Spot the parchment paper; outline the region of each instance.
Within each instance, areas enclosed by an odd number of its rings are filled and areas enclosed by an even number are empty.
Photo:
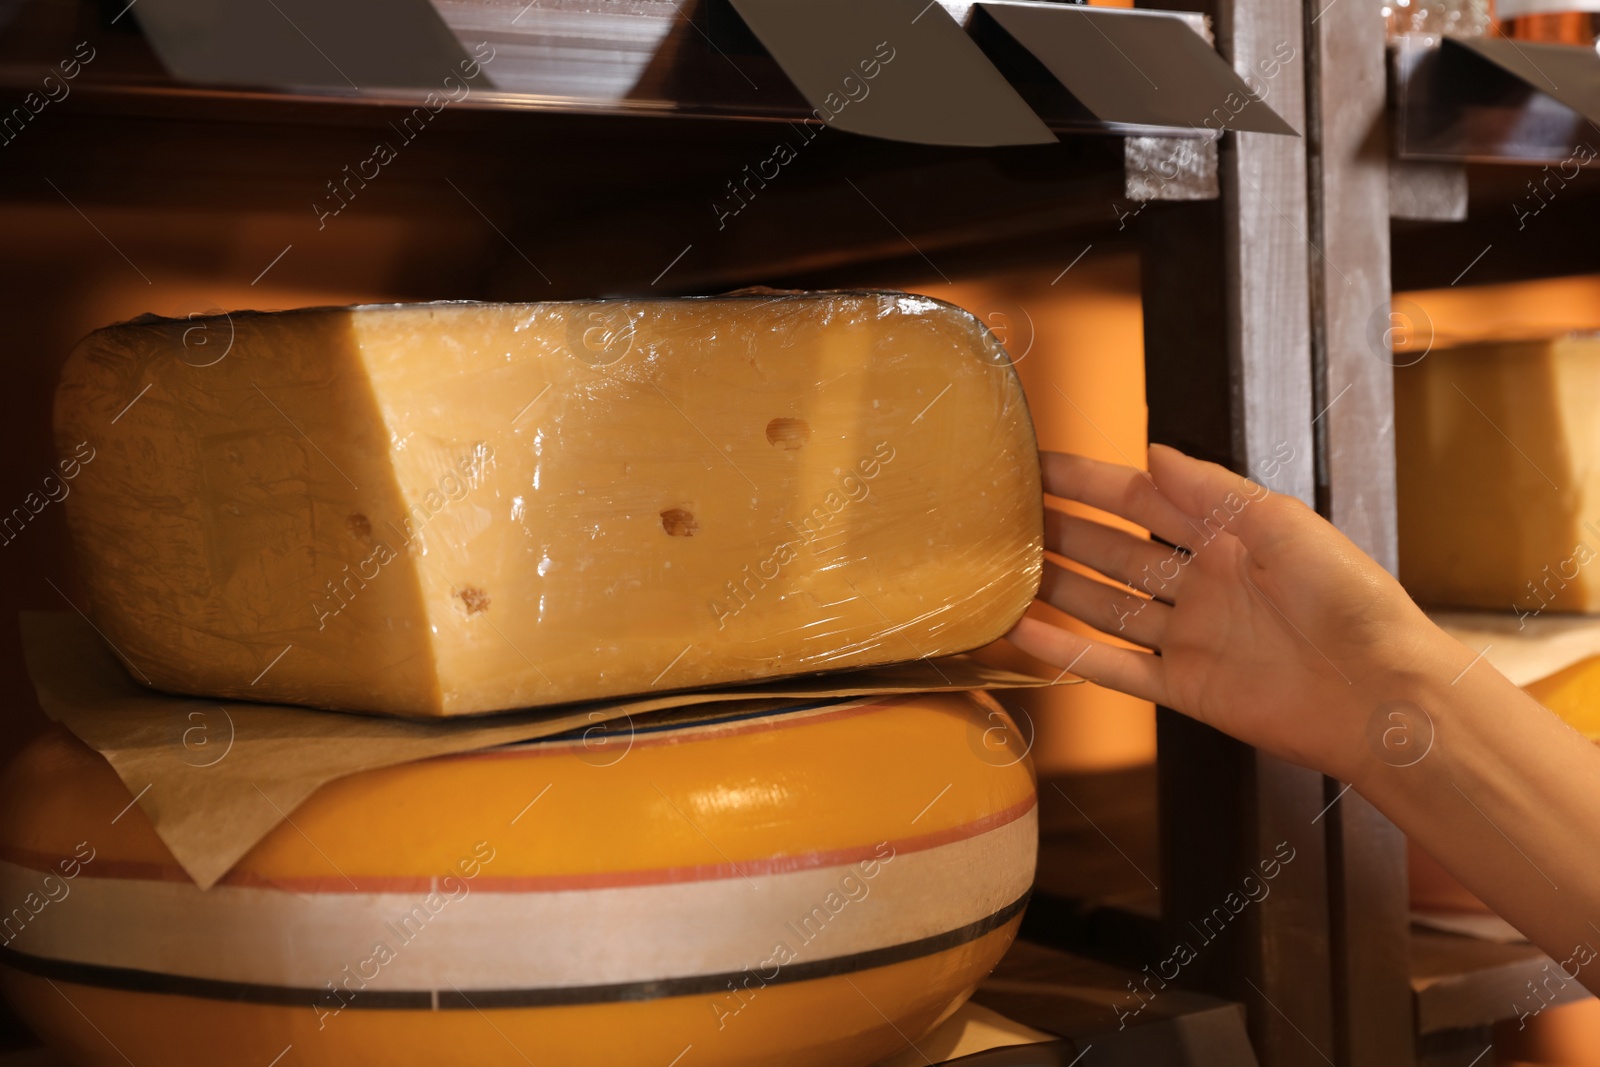
[[[279,705],[210,700],[159,693],[137,684],[83,616],[65,612],[22,612],[20,621],[27,664],[43,710],[109,761],[176,860],[201,888],[208,888],[322,784],[360,771],[521,742],[596,726],[610,720],[694,704],[776,698],[800,700],[919,692],[1043,687],[1077,681],[1035,677],[990,667],[966,656],[712,690],[566,706],[463,719],[424,721],[382,718]]]
[[[1482,658],[1516,685],[1527,686],[1582,661],[1600,655],[1600,616],[1573,614],[1545,614],[1520,617],[1513,612],[1430,611],[1431,620],[1474,651],[1485,650]]]

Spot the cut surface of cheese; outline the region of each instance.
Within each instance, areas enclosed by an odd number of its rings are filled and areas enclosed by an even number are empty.
[[[1040,578],[1042,505],[1034,434],[1019,384],[1003,348],[964,310],[900,293],[750,294],[722,298],[515,305],[454,303],[236,314],[207,320],[139,320],[92,333],[69,358],[57,390],[55,431],[63,455],[86,454],[65,507],[94,622],[142,680],[163,690],[403,715],[464,714],[888,663],[971,650],[1005,633],[1034,596]]]
[[[1600,335],[1576,334],[1542,341],[1482,343],[1435,351],[1414,365],[1396,370],[1395,389],[1400,575],[1408,590],[1423,604],[1524,612],[1600,610],[1600,461]]]
[[[905,1048],[959,1005],[1011,944],[1033,879],[1038,814],[1032,768],[1015,728],[998,731],[1014,749],[993,747],[1000,708],[981,695],[946,694],[824,704],[738,714],[713,710],[595,738],[556,739],[361,773],[323,786],[209,891],[183,877],[132,794],[104,761],[58,726],[34,742],[0,779],[0,887],[20,908],[1,917],[0,975],[8,998],[39,1034],[78,1064],[189,1064],[260,1067],[292,1043],[299,1064],[666,1065],[692,1044],[695,1064],[837,1067],[866,1064]]]

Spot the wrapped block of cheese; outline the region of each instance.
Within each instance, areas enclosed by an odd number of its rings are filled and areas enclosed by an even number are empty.
[[[254,313],[186,320],[141,319],[92,333],[67,360],[56,395],[57,445],[82,461],[65,506],[94,621],[139,679],[164,690],[412,716],[456,715],[880,664],[971,650],[1001,636],[1026,608],[1040,581],[1042,508],[1035,440],[1021,389],[1003,349],[966,311],[900,293],[750,294],[722,298],[534,304],[447,303]]]
[[[1410,592],[1423,604],[1527,612],[1600,612],[1600,566],[1590,566],[1600,555],[1600,529],[1592,521],[1600,510],[1600,334],[1574,334],[1548,340],[1475,344],[1435,351],[1414,365],[1396,370],[1395,389],[1400,575]]]

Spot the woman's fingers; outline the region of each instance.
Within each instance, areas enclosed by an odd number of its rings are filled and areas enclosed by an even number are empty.
[[[1007,636],[1011,643],[1024,652],[1070,673],[1110,688],[1163,705],[1168,703],[1161,658],[1148,653],[1119,648],[1073,634],[1061,628],[1039,620],[1023,617]]]
[[[1045,548],[1073,560],[1156,599],[1173,603],[1185,562],[1183,552],[1099,523],[1048,508],[1045,512]]]
[[[1326,525],[1311,510],[1295,498],[1275,493],[1219,465],[1199,460],[1164,445],[1150,446],[1150,469],[1161,491],[1171,502],[1191,516],[1203,532],[1198,535],[1204,544],[1223,531],[1235,535],[1260,565],[1269,566],[1278,546],[1292,544],[1313,529]]]
[[[1179,506],[1165,496],[1150,475],[1130,467],[1111,464],[1068,453],[1041,452],[1043,486],[1046,493],[1065,499],[1075,500],[1130,520],[1164,540],[1177,545],[1188,545],[1196,535],[1196,526]]]
[[[1159,651],[1172,607],[1165,604],[1133,595],[1114,586],[1086,577],[1046,560],[1039,598],[1106,634]]]

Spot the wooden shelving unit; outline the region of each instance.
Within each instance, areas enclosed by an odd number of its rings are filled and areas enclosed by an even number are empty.
[[[444,115],[400,157],[404,164],[357,190],[350,213],[439,221],[489,235],[493,262],[463,291],[440,294],[435,267],[397,262],[397,285],[420,298],[477,295],[563,299],[600,294],[717,292],[761,279],[771,283],[931,273],[929,262],[968,261],[976,249],[1008,262],[1057,256],[1063,244],[1130,242],[1112,206],[1138,207],[1125,196],[1121,139],[1088,137],[1059,145],[986,151],[875,142],[824,129],[698,118],[595,117],[482,109]],[[14,201],[175,210],[226,216],[247,211],[283,214],[285,241],[315,248],[338,239],[346,221],[333,215],[320,227],[312,204],[338,207],[325,185],[370,153],[374,139],[396,140],[389,124],[407,112],[397,105],[268,97],[86,95],[6,148],[0,195]],[[718,206],[736,205],[725,187],[782,138],[801,145],[803,170],[759,190],[738,226],[719,226]],[[648,159],[648,195],[641,195],[641,159]],[[194,152],[171,150],[174,131]]]
[[[1391,369],[1369,339],[1394,287],[1439,286],[1600,269],[1600,190],[1581,180],[1526,228],[1508,208],[1536,167],[1474,162],[1466,172],[1465,221],[1390,221],[1388,61],[1380,16],[1361,1],[1193,0],[1223,52],[1303,136],[1235,134],[1153,194],[1120,136],[1062,120],[1062,144],[1008,149],[940,148],[870,141],[818,127],[772,61],[728,32],[729,9],[714,2],[542,3],[539,18],[591,9],[637,24],[639,45],[596,60],[567,93],[484,95],[441,116],[383,179],[361,188],[360,214],[428,225],[444,237],[418,248],[386,248],[388,289],[397,297],[555,299],[599,294],[707,292],[747,285],[857,285],[1036,262],[1064,265],[1084,247],[1138,249],[1142,257],[1151,438],[1250,472],[1286,447],[1296,456],[1269,485],[1314,504],[1385,565],[1396,565]],[[1472,1063],[1515,992],[1545,962],[1538,952],[1410,928],[1402,836],[1352,793],[1333,804],[1341,787],[1163,710],[1158,767],[1040,783],[1044,831],[1039,888],[1024,934],[1057,950],[1021,945],[979,996],[988,1005],[1069,1039],[1059,1052],[1114,1045],[1119,1000],[1282,842],[1295,851],[1270,893],[1207,942],[1152,1020],[1212,1028],[1213,1041],[1156,1043],[1114,1062],[1389,1067]],[[34,85],[54,43],[89,36],[104,52],[72,92],[0,149],[0,204],[78,210],[87,220],[133,207],[224,229],[246,216],[275,219],[267,234],[239,238],[256,261],[307,289],[335,286],[366,232],[338,218],[323,231],[311,204],[416,102],[407,98],[192,88],[171,82],[115,5],[65,2],[0,44],[0,82],[18,95]],[[761,191],[761,210],[724,230],[715,206],[726,185],[782,137],[801,145],[801,165]],[[42,453],[49,375],[30,363],[15,386],[6,441],[25,459]],[[59,573],[58,547],[40,537],[8,556],[7,608],[58,606],[37,575]],[[1437,159],[1417,180],[1453,187],[1466,160]],[[55,263],[61,288],[97,283],[99,266]],[[627,68],[638,76],[630,93],[581,92]],[[25,291],[5,297],[8,321],[36,312]],[[1,680],[25,704],[25,683],[11,664]],[[1252,1054],[1226,1043],[1247,1029]],[[972,5],[943,3],[959,19]]]
[[[1171,954],[1162,938],[1161,897],[1149,880],[1159,880],[1157,840],[1160,820],[1155,767],[1134,768],[1041,781],[1041,854],[1035,899],[1022,931],[1024,938],[1132,971]],[[1490,1044],[1492,1024],[1515,1017],[1515,1005],[1528,1003],[1528,983],[1547,979],[1551,959],[1527,943],[1498,943],[1412,926],[1408,936],[1407,978],[1415,1027],[1418,1063],[1429,1064],[1469,1063]],[[1570,1003],[1589,996],[1574,982],[1552,991],[1550,1005]],[[1125,992],[1120,1003],[1137,1005]]]

